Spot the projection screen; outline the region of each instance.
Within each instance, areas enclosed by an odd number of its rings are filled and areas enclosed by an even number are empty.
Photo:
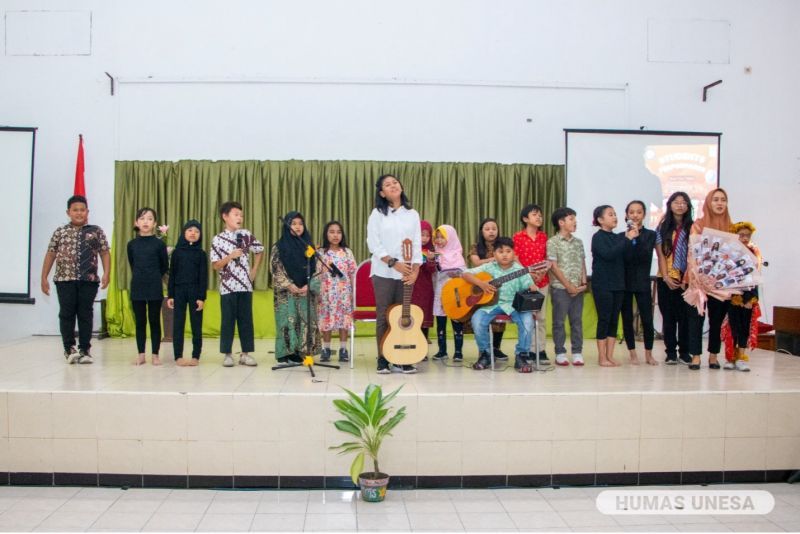
[[[591,273],[591,238],[596,229],[591,225],[593,209],[597,206],[607,203],[615,208],[618,218],[617,232],[625,229],[625,206],[632,200],[641,200],[647,205],[646,226],[654,230],[664,212],[667,198],[675,191],[686,191],[692,200],[696,219],[702,212],[702,204],[707,193],[718,186],[719,177],[720,133],[653,131],[565,129],[566,159],[566,204],[577,212],[578,224],[576,235],[583,240],[586,253],[587,269]],[[650,272],[655,275],[657,271],[655,256]]]

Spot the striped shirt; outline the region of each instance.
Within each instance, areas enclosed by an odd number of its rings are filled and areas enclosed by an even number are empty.
[[[213,263],[222,260],[237,248],[242,248],[244,254],[238,258],[231,261],[219,271],[220,277],[219,294],[223,295],[236,292],[253,292],[253,287],[249,275],[250,266],[248,256],[250,252],[256,254],[264,252],[264,246],[247,230],[241,229],[233,232],[225,230],[215,236],[212,241],[209,260]]]

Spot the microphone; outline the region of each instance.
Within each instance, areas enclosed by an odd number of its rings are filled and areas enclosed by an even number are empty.
[[[244,237],[238,232],[237,231],[236,238],[236,247],[243,250],[244,252],[245,242]],[[240,257],[236,259],[236,263],[241,266],[241,261]]]
[[[634,228],[635,224],[632,220],[628,219],[626,219],[627,229],[629,231]],[[632,241],[632,245],[636,245],[637,241],[637,238],[633,238]]]

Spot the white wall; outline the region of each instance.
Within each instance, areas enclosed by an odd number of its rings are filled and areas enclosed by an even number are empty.
[[[40,266],[50,232],[65,221],[64,204],[71,191],[78,132],[85,135],[88,190],[92,221],[111,231],[113,216],[113,175],[115,159],[285,159],[390,159],[564,163],[562,127],[637,128],[722,132],[721,182],[729,191],[733,217],[752,219],[759,228],[756,237],[771,265],[766,272],[766,305],[800,305],[800,287],[794,280],[797,239],[789,236],[800,191],[800,154],[796,143],[800,106],[795,91],[800,82],[798,63],[800,3],[790,0],[642,1],[410,0],[405,2],[337,1],[157,1],[1,0],[1,11],[91,11],[91,53],[87,55],[10,55],[37,43],[18,42],[18,35],[35,35],[36,21],[28,28],[12,27],[2,40],[15,39],[0,58],[0,125],[38,126],[31,268],[36,306],[0,305],[0,339],[57,331],[57,301],[38,292]],[[79,54],[88,46],[78,15],[62,27],[48,19],[47,54],[59,48]],[[701,87],[719,78],[725,83],[711,90],[708,103],[701,102]],[[121,81],[112,98],[105,70]],[[702,62],[647,60],[665,55]]]

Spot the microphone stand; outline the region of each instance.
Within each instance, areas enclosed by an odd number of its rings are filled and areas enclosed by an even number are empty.
[[[335,276],[340,277],[345,276],[332,262],[329,266],[313,245],[300,235],[295,234],[288,223],[283,218],[279,218],[283,226],[286,227],[291,235],[306,247],[306,272],[307,280],[306,305],[306,329],[305,352],[304,358],[302,363],[289,362],[276,365],[272,367],[272,371],[277,370],[289,369],[297,367],[307,367],[311,375],[312,379],[316,377],[314,370],[315,365],[328,368],[340,369],[339,365],[325,363],[315,362],[312,352],[312,347],[313,343],[312,338],[313,334],[311,330],[312,325],[311,316],[311,309],[313,294],[311,290],[311,266],[312,258],[316,257],[323,266]]]

